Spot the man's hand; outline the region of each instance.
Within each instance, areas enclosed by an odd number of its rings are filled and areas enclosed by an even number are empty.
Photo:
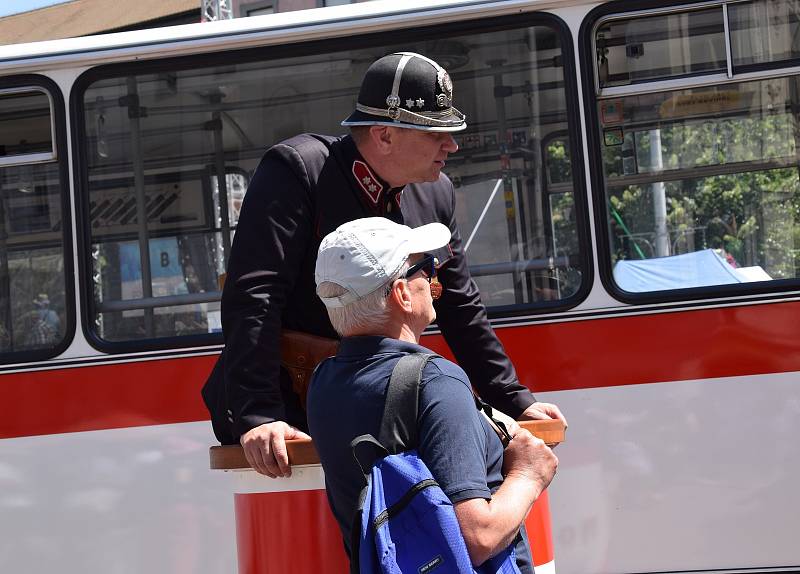
[[[561,420],[566,428],[568,424],[564,416],[555,404],[541,402],[537,402],[532,404],[519,416],[518,420],[534,420],[557,419]]]
[[[240,437],[240,442],[243,448],[246,459],[256,471],[271,478],[291,476],[291,468],[288,461],[288,456],[285,441],[297,439],[311,439],[308,435],[282,421],[276,421],[261,425],[252,429]]]
[[[558,460],[554,453],[544,442],[525,430],[517,428],[512,435],[512,439],[504,451],[503,458],[503,470],[506,477],[518,477],[538,483],[540,493],[549,485],[557,469]]]
[[[473,565],[477,567],[512,543],[534,502],[551,481],[556,471],[558,460],[549,447],[542,441],[514,423],[507,424],[507,429],[512,438],[503,452],[503,467],[504,481],[490,499],[472,498],[454,503],[454,509]]]

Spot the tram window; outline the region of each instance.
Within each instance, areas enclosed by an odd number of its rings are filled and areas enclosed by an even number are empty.
[[[599,101],[606,191],[606,205],[615,281],[624,292],[647,292],[717,285],[797,279],[800,274],[800,179],[797,165],[799,76],[780,78],[625,97]]]
[[[722,7],[704,9],[614,20],[601,24],[595,35],[596,63],[600,88],[704,73],[722,72],[726,70],[726,53]]]
[[[487,306],[529,305],[562,300],[574,294],[581,280],[577,241],[554,241],[554,234],[578,236],[575,209],[561,209],[557,232],[550,216],[551,200],[547,197],[540,138],[552,132],[567,133],[567,98],[559,34],[545,25],[512,29],[415,39],[410,43],[366,47],[261,61],[225,57],[224,64],[214,65],[207,55],[197,59],[194,68],[166,69],[132,76],[101,73],[82,93],[86,143],[89,226],[93,251],[95,325],[98,336],[104,341],[118,342],[214,332],[219,329],[218,276],[223,272],[243,192],[265,149],[284,138],[307,131],[335,134],[345,131],[338,123],[351,112],[363,74],[374,60],[388,53],[413,49],[446,64],[454,83],[457,105],[467,114],[469,129],[456,137],[462,149],[448,160],[447,172],[456,187],[459,221],[464,239],[471,237],[467,255]],[[568,269],[574,278],[567,289],[558,282]],[[561,162],[569,165],[569,146],[563,146]],[[216,174],[226,172],[224,187]]]
[[[747,2],[730,4],[728,8],[731,36],[732,59],[735,66],[794,60],[800,59],[800,40],[797,35],[800,30],[800,0],[759,0]]]
[[[68,305],[64,251],[64,234],[63,193],[54,145],[53,114],[50,95],[41,87],[0,87],[0,362],[14,362],[53,355],[65,341],[68,324]]]
[[[552,133],[566,134],[568,98],[565,89],[564,69],[559,62],[562,56],[559,38],[554,30],[544,27],[531,28],[476,35],[468,42],[470,59],[464,70],[453,73],[458,101],[465,102],[468,126],[475,125],[456,138],[461,150],[448,162],[448,173],[456,185],[458,218],[472,274],[488,307],[504,307],[522,305],[541,305],[570,298],[581,286],[576,209],[565,209],[555,215],[551,208],[553,190],[547,179],[554,163],[545,164],[547,152],[542,142],[548,141]],[[563,134],[559,165],[562,173],[571,173],[571,155],[567,137]],[[571,182],[565,180],[571,199],[573,195]],[[568,235],[571,241],[558,241]]]
[[[59,347],[66,337],[67,307],[64,262],[62,203],[62,190],[59,184],[59,168],[54,162],[42,164],[0,167],[0,362],[15,362],[21,353],[46,353]]]
[[[55,158],[52,129],[51,108],[49,96],[44,92],[27,88],[9,90],[0,90],[0,160],[0,166],[21,163],[27,161],[39,161]]]

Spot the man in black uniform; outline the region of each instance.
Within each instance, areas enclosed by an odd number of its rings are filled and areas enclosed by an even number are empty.
[[[315,292],[314,271],[317,251],[322,238],[345,222],[362,217],[383,216],[411,227],[438,221],[448,226],[452,234],[449,246],[437,253],[443,293],[436,305],[437,323],[461,367],[484,400],[514,418],[564,418],[555,405],[537,402],[529,390],[520,384],[513,367],[489,323],[476,286],[470,277],[455,219],[455,195],[452,183],[441,171],[449,154],[459,149],[450,133],[465,129],[465,117],[453,106],[451,81],[446,71],[433,61],[415,53],[395,53],[379,59],[365,73],[355,111],[342,123],[351,128],[351,136],[337,137],[303,134],[280,143],[267,150],[251,181],[241,209],[222,296],[222,324],[226,345],[203,391],[217,438],[224,444],[241,443],[248,461],[258,472],[273,477],[290,475],[284,440],[307,437],[305,413],[288,373],[280,365],[280,329],[289,329],[326,337],[337,337]]]

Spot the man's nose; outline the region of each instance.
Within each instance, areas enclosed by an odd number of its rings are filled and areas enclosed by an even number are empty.
[[[449,153],[455,153],[459,150],[458,145],[452,135],[446,132],[444,135],[445,136],[442,148]]]

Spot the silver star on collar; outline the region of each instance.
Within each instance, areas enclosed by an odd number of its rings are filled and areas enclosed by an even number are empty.
[[[416,103],[419,108],[423,108],[425,100],[420,98],[416,100]]]
[[[406,106],[410,109],[412,109],[414,106],[414,99],[407,99],[406,102]]]

